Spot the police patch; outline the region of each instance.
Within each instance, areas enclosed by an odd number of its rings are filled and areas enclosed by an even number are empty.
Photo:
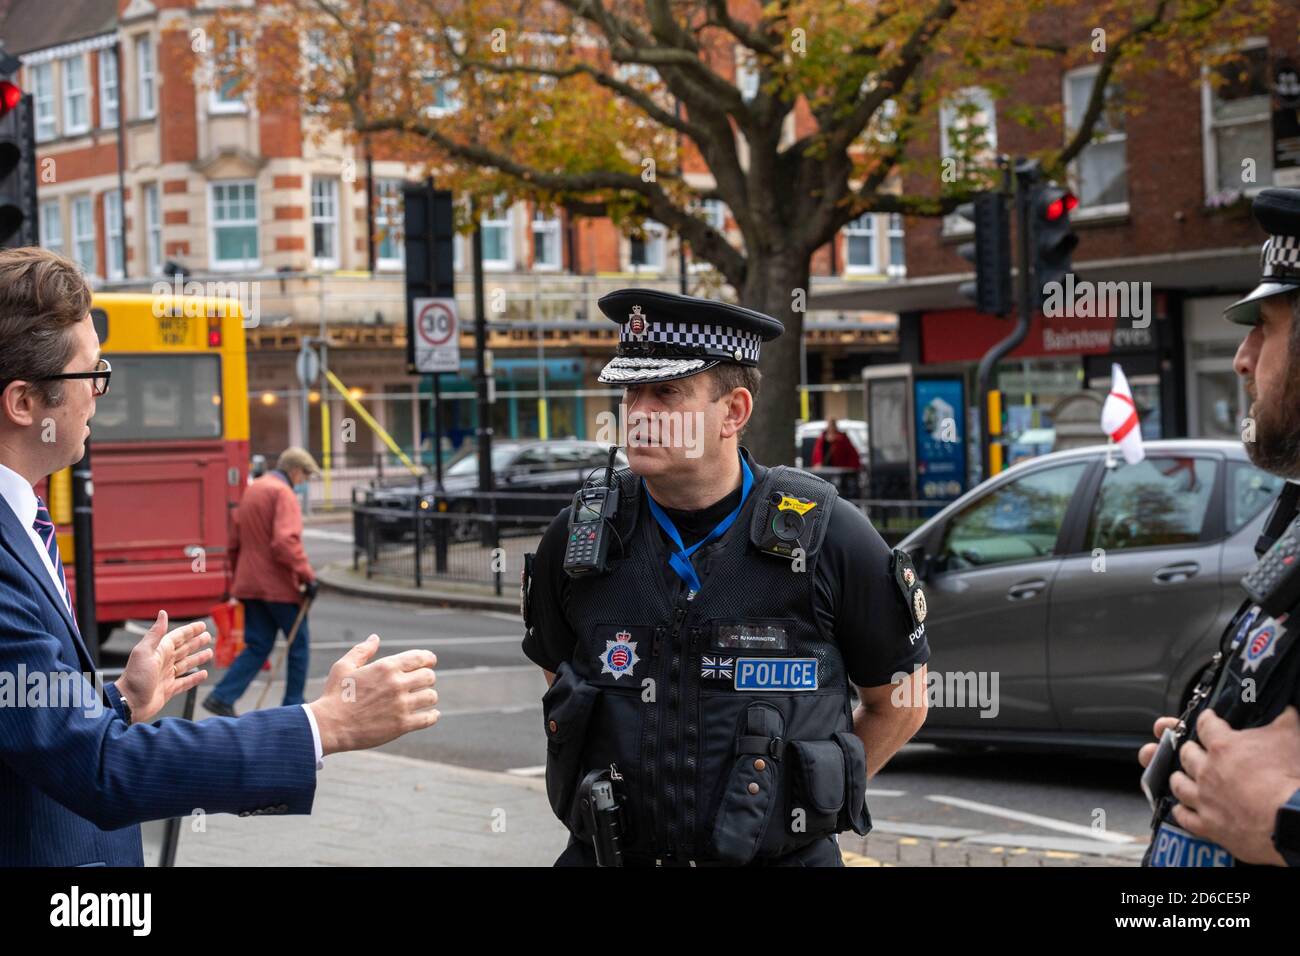
[[[1195,836],[1168,822],[1162,822],[1155,835],[1150,861],[1151,867],[1228,867],[1236,865],[1234,859],[1230,853],[1219,845]]]
[[[701,677],[707,679],[718,679],[729,680],[733,679],[734,673],[735,659],[731,657],[706,656],[701,657]]]
[[[1257,671],[1264,660],[1275,654],[1281,633],[1281,628],[1273,618],[1269,617],[1249,634],[1243,643],[1241,658],[1243,671]]]
[[[815,691],[818,686],[816,658],[737,658],[733,689],[739,691]]]
[[[607,640],[605,652],[600,656],[602,667],[601,674],[610,673],[616,680],[625,674],[632,674],[639,659],[636,653],[636,642],[631,640],[631,633],[623,629],[615,635],[615,640]]]
[[[928,611],[927,601],[920,584],[920,579],[907,552],[900,549],[894,549],[891,555],[890,566],[893,577],[911,616],[914,630],[920,627],[925,621]]]

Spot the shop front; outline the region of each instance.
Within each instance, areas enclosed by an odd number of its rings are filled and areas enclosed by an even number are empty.
[[[991,386],[1001,392],[1005,464],[1053,451],[1057,441],[1053,412],[1066,400],[1089,391],[1103,398],[1110,389],[1112,363],[1119,363],[1131,386],[1146,440],[1182,434],[1184,417],[1181,349],[1165,296],[1156,295],[1153,317],[1140,329],[1129,319],[1035,316],[1026,339],[994,367]],[[925,311],[902,323],[903,334],[918,337],[911,344],[918,376],[946,374],[960,377],[967,389],[971,431],[980,434],[976,373],[980,358],[1014,329],[1014,322],[965,309]],[[978,451],[967,456],[970,486],[982,479]],[[1105,441],[1098,422],[1097,441]]]

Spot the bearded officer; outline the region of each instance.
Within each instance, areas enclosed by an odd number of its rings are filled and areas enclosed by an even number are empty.
[[[1150,866],[1300,865],[1300,725],[1291,706],[1300,704],[1300,628],[1293,619],[1300,600],[1300,577],[1293,570],[1300,547],[1300,524],[1296,520],[1300,473],[1300,390],[1293,372],[1300,363],[1300,189],[1267,189],[1254,198],[1253,215],[1269,236],[1261,252],[1262,282],[1251,293],[1228,308],[1225,317],[1250,329],[1234,357],[1234,370],[1245,379],[1256,433],[1245,447],[1256,466],[1288,479],[1256,547],[1262,561],[1242,581],[1248,596],[1226,630],[1218,652],[1203,673],[1182,716],[1161,718],[1154,727],[1160,743],[1143,746],[1138,759],[1147,769],[1142,783],[1155,804],[1152,840],[1143,862]]]
[[[623,386],[630,468],[611,473],[607,483],[617,494],[616,512],[594,501],[560,512],[524,566],[525,654],[546,671],[547,789],[553,808],[572,836],[557,865],[588,865],[613,861],[628,865],[842,865],[836,833],[870,830],[864,785],[919,728],[925,719],[925,594],[905,553],[890,550],[865,516],[825,481],[789,467],[764,468],[738,441],[756,407],[761,344],[782,334],[782,324],[767,315],[712,300],[629,288],[602,297],[601,311],[621,326],[618,351],[598,380]]]

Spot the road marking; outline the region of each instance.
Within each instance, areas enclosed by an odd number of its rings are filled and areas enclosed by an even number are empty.
[[[314,528],[305,528],[302,533],[302,538],[308,538],[352,544],[354,540],[353,534],[348,533],[328,531]]]
[[[533,766],[507,769],[505,772],[512,775],[526,777],[539,777],[545,774],[546,765],[537,765]]]
[[[1026,823],[1047,829],[1076,835],[1091,839],[1114,844],[1128,844],[1135,842],[1135,837],[1125,834],[1112,831],[1099,831],[1089,826],[1062,821],[1057,819],[957,797],[938,795],[927,795],[926,799],[938,803]]]
[[[887,789],[877,789],[867,788],[865,792],[867,797],[880,797],[885,798],[900,797],[905,795],[907,791]]]
[[[841,853],[844,865],[847,867],[881,867],[884,865],[880,861],[874,858],[843,849]]]

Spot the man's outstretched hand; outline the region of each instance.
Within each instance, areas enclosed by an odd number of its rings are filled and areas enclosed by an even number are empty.
[[[412,731],[432,726],[441,715],[435,707],[439,696],[434,688],[436,656],[428,650],[411,650],[372,661],[379,646],[379,636],[372,634],[363,642],[355,646],[332,666],[320,697],[308,705],[316,719],[324,754],[376,747]]]
[[[201,683],[208,675],[206,670],[187,673],[212,659],[213,651],[205,645],[212,643],[203,621],[195,622],[167,631],[168,617],[165,610],[160,610],[155,623],[132,650],[122,675],[115,684],[131,709],[133,722],[149,723],[173,697]]]

